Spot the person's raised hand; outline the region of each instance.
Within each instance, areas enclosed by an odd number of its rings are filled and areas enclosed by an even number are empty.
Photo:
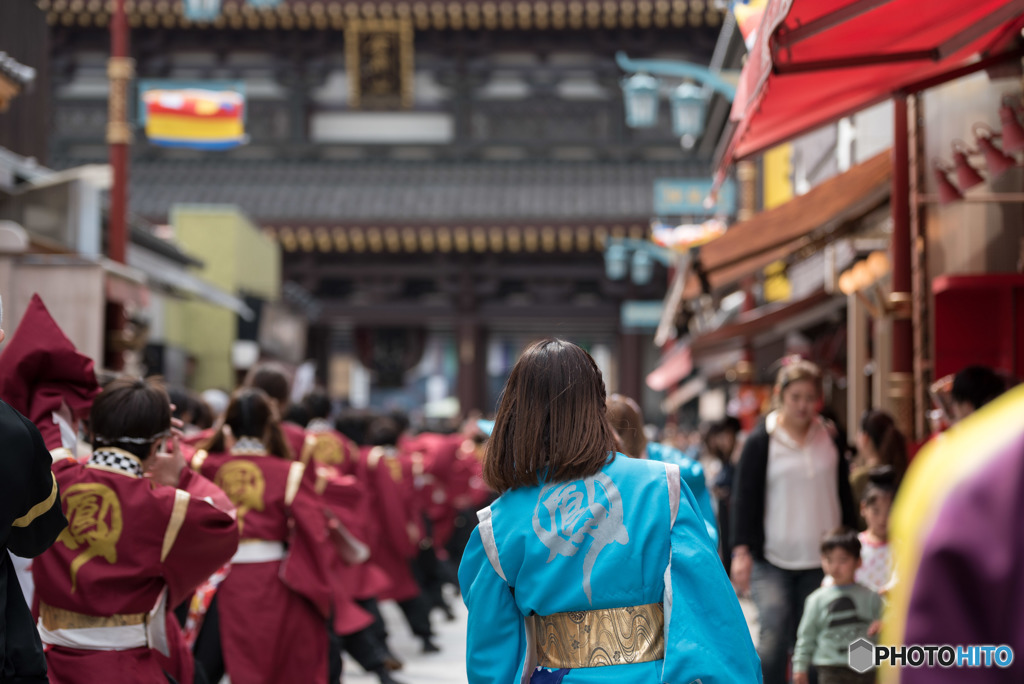
[[[146,466],[143,476],[148,479],[155,485],[160,485],[177,487],[180,481],[181,474],[186,466],[186,463],[176,434],[168,439],[162,441],[161,447],[154,455],[147,459]]]

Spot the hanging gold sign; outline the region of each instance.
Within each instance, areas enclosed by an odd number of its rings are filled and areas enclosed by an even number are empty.
[[[355,19],[348,21],[345,30],[346,54],[346,65],[349,83],[349,104],[352,108],[367,109],[387,109],[410,108],[413,103],[413,30],[409,18],[392,19]]]

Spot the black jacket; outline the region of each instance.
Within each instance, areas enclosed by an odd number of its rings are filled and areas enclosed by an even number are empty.
[[[4,402],[0,400],[0,441],[3,445],[3,452],[0,456],[0,566],[0,684],[31,684],[47,682],[47,670],[42,647],[35,624],[20,587],[8,550],[24,558],[35,557],[47,549],[67,525],[57,485],[51,471],[52,459],[38,430],[31,422]]]
[[[764,525],[767,471],[770,438],[763,420],[746,440],[737,468],[732,491],[731,514],[731,539],[733,547],[747,545],[754,559],[763,560],[765,535]],[[849,469],[843,446],[837,442],[836,446],[838,454],[837,482],[842,524],[856,530],[857,515],[849,479]]]

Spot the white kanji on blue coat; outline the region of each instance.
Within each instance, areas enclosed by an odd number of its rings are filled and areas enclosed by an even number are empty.
[[[570,557],[575,556],[585,543],[587,535],[592,540],[583,562],[583,590],[592,605],[591,575],[598,556],[604,548],[613,543],[628,544],[629,536],[624,524],[622,499],[619,490],[605,473],[600,472],[583,480],[546,484],[541,491],[533,515],[533,528],[541,542],[550,550],[548,564],[559,555]]]

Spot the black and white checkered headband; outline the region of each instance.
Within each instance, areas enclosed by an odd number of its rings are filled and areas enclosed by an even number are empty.
[[[101,448],[93,451],[89,461],[90,464],[116,469],[137,477],[141,477],[143,473],[142,465],[138,459],[132,455],[118,449],[105,449]]]

